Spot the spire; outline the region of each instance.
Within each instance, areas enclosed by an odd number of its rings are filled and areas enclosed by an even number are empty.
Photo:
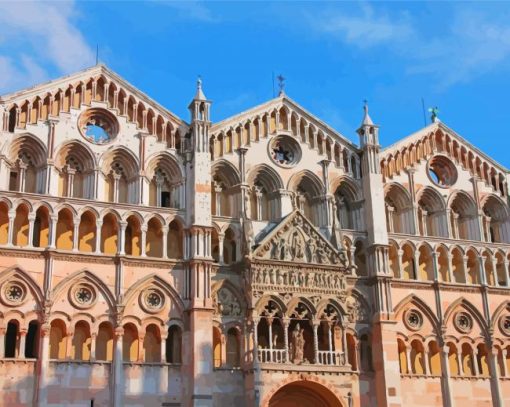
[[[197,83],[197,88],[196,93],[194,99],[197,100],[207,100],[207,99],[204,94],[202,88],[202,81],[200,76],[198,76]]]
[[[365,125],[372,126],[373,124],[373,122],[369,115],[368,110],[368,104],[367,100],[364,100],[364,105],[363,107],[364,111],[364,115],[363,120],[361,126],[367,126]]]

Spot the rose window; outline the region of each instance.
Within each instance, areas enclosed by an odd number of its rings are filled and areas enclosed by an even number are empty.
[[[289,136],[280,135],[272,139],[268,146],[269,150],[269,154],[272,160],[278,165],[284,167],[292,167],[300,161],[301,157],[301,149],[298,142],[293,138]]]
[[[456,315],[454,322],[455,325],[458,330],[463,333],[468,333],[472,330],[473,324],[471,317],[466,313],[462,312],[461,312]]]
[[[82,113],[79,118],[78,123],[80,131],[85,139],[90,142],[96,144],[105,144],[111,141],[117,136],[119,129],[118,123],[114,115],[105,109],[97,108],[91,108]]]
[[[448,158],[442,155],[438,155],[431,158],[429,161],[427,166],[428,170],[428,175],[431,181],[436,185],[443,188],[447,188],[455,184],[457,180],[457,170],[454,163]]]
[[[500,328],[504,335],[510,336],[510,315],[509,315],[502,317],[500,320]]]
[[[415,310],[410,310],[406,315],[406,317],[405,322],[408,327],[409,328],[413,330],[417,330],[421,328],[423,324],[423,320],[422,316],[419,312]]]
[[[3,291],[3,299],[9,304],[18,304],[22,302],[25,298],[26,294],[26,289],[21,283],[17,282],[11,282],[6,284]]]
[[[87,284],[79,284],[70,290],[69,296],[71,301],[74,306],[81,309],[90,308],[95,303],[96,297],[96,293],[95,289],[91,286]]]
[[[163,307],[164,303],[164,296],[159,290],[155,289],[149,289],[142,294],[141,299],[141,304],[145,311],[150,312],[150,313],[159,311]]]

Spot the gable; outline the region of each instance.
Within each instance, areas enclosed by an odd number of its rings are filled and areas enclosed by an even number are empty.
[[[111,70],[102,65],[98,65],[70,75],[17,92],[5,95],[0,98],[0,105],[4,105],[7,119],[11,114],[17,115],[16,128],[26,128],[26,124],[35,124],[40,120],[46,120],[51,117],[57,117],[73,109],[79,109],[83,106],[92,106],[105,107],[122,116],[126,116],[129,121],[135,122],[139,121],[139,127],[147,130],[150,134],[163,133],[169,129],[175,130],[182,126],[188,126],[184,121],[137,89]],[[4,116],[4,131],[8,130],[8,126]]]
[[[395,176],[400,175],[407,169],[417,167],[423,160],[428,161],[432,156],[439,155],[448,157],[452,162],[468,172],[472,176],[476,176],[492,187],[496,191],[501,192],[502,184],[506,182],[506,176],[507,170],[442,123],[435,123],[385,149],[381,154],[381,171],[386,182],[391,181]]]
[[[215,124],[212,126],[210,140],[214,159],[233,154],[239,148],[249,148],[253,144],[275,136],[286,135],[290,136],[309,146],[310,150],[315,150],[321,155],[321,159],[326,159],[334,162],[337,167],[343,166],[344,160],[353,155],[357,154],[358,148],[351,142],[315,116],[308,112],[286,96],[282,95],[263,104]]]
[[[324,238],[320,232],[303,216],[299,210],[296,210],[286,217],[265,236],[262,239],[253,252],[253,257],[264,260],[272,260],[299,263],[306,263],[328,265],[334,265],[346,267],[346,261],[345,256],[338,252],[330,242]]]

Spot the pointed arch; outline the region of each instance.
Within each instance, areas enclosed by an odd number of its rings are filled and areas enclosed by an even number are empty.
[[[42,291],[38,285],[33,279],[30,275],[25,269],[18,265],[14,265],[0,272],[0,282],[3,282],[9,279],[17,278],[23,281],[29,288],[33,296],[37,303],[37,307],[41,308],[44,301],[44,295]]]
[[[406,307],[408,304],[412,304],[422,312],[429,320],[434,330],[434,334],[440,335],[440,323],[432,309],[420,298],[414,294],[410,294],[403,299],[394,307],[394,311],[395,315],[399,315]]]
[[[477,322],[483,335],[487,338],[488,332],[488,328],[485,322],[485,319],[478,309],[470,302],[463,297],[460,297],[449,305],[444,314],[444,318],[443,319],[445,324],[449,324],[453,315],[458,308],[463,308],[472,315]]]

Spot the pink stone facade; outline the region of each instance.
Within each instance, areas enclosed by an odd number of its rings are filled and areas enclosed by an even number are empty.
[[[187,121],[176,116],[102,65],[0,98],[0,406],[268,406],[510,406],[510,218],[508,202],[508,171],[438,120],[386,149],[379,145],[379,129],[365,109],[355,144],[281,92],[277,98],[217,123],[210,122],[211,104],[198,81]]]

